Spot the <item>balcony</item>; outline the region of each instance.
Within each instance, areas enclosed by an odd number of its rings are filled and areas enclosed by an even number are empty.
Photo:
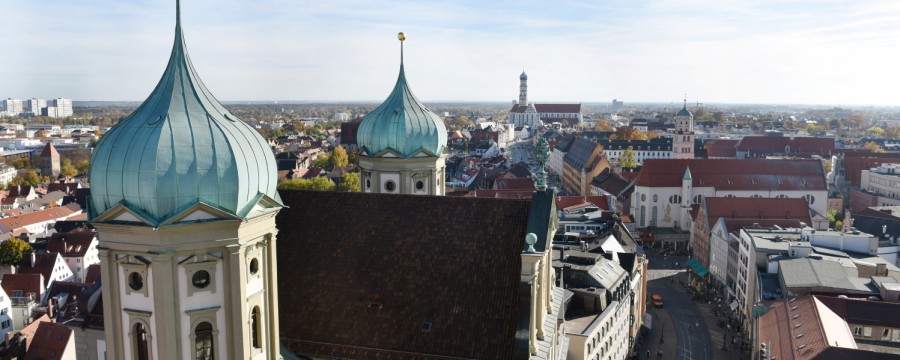
[[[31,303],[35,302],[35,294],[27,294],[29,295],[21,296],[11,296],[10,299],[13,307],[14,306],[25,306]]]

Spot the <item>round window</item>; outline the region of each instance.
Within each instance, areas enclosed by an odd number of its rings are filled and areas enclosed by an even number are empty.
[[[642,202],[646,201],[646,194],[641,194],[641,200]]]
[[[424,187],[424,182],[422,181],[417,181],[415,185],[416,189],[418,190],[422,190]]]
[[[257,258],[253,258],[250,263],[249,268],[250,273],[253,275],[257,274],[259,267],[258,259]]]
[[[389,192],[393,192],[396,188],[396,184],[392,181],[387,181],[385,184],[385,189]]]
[[[143,285],[143,280],[142,276],[138,273],[137,272],[133,272],[128,276],[129,282],[129,287],[134,290],[138,290],[142,289]]]
[[[653,202],[658,202],[658,195],[656,194],[654,194],[652,198]]]
[[[195,287],[200,288],[206,288],[210,283],[210,274],[205,270],[201,270],[194,273],[192,277],[192,282]]]

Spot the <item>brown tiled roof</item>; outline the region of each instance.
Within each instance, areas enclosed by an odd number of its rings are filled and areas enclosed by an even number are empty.
[[[437,359],[453,357],[477,359],[511,359],[519,310],[517,304],[523,242],[531,202],[499,199],[298,191],[281,191],[286,206],[278,216],[278,266],[281,343],[298,354],[314,354],[329,357],[363,359]],[[354,221],[344,216],[349,208],[364,212],[364,221]]]
[[[88,266],[84,281],[87,283],[92,284],[96,282],[96,281],[100,279],[100,264],[93,264]]]
[[[792,139],[789,137],[765,136],[746,136],[735,146],[736,150],[742,152],[751,152],[750,156],[761,156],[777,154],[784,154],[786,146],[790,147],[789,155],[809,157],[811,155],[819,155],[823,157],[829,157],[835,148],[835,139],[828,137],[795,137]]]
[[[7,198],[19,197],[23,197],[29,195],[34,189],[30,186],[19,185],[17,186],[10,186],[8,189],[8,193]]]
[[[774,226],[778,226],[782,228],[800,228],[801,221],[794,219],[731,219],[725,218],[725,226],[729,232],[735,233],[741,229],[754,227],[754,225],[758,225],[762,228],[773,228]],[[806,224],[809,225],[808,221]]]
[[[80,183],[51,182],[48,186],[48,192],[60,191],[66,194],[70,194],[74,193],[76,189],[80,188]]]
[[[47,244],[46,251],[59,253],[64,257],[69,257],[84,256],[95,236],[94,232],[88,231],[72,231],[74,232],[62,233],[56,233],[52,235]]]
[[[821,321],[812,296],[797,297],[792,303],[789,299],[778,300],[762,304],[770,310],[758,319],[758,336],[760,343],[768,343],[769,357],[780,360],[795,359],[815,359],[816,355],[829,347]],[[800,331],[805,335],[800,338],[796,338]],[[798,324],[802,325],[795,330],[794,326]],[[791,318],[796,315],[801,315],[796,319]],[[791,311],[794,306],[798,307]]]
[[[540,113],[581,113],[581,104],[543,104],[535,103],[534,105],[537,112]],[[524,113],[527,107],[526,105],[522,104],[516,104],[511,108],[510,112],[515,113]]]
[[[345,122],[341,124],[340,144],[346,144],[355,145],[357,141],[357,136],[358,128],[361,122]]]
[[[39,300],[40,294],[42,294],[43,284],[41,281],[41,274],[37,273],[21,274],[4,274],[2,280],[2,287],[8,296],[13,296],[13,291],[18,290],[23,291],[24,294],[33,293],[39,296],[35,299]]]
[[[577,138],[574,142],[569,151],[563,158],[564,162],[573,168],[579,170],[591,171],[596,164],[597,166],[597,160],[601,158],[603,154],[603,150],[601,145],[587,138]]]
[[[816,298],[850,324],[856,324],[896,328],[900,328],[900,303],[895,303],[879,301],[873,301],[849,299],[843,299],[835,297],[820,296]]]
[[[557,196],[557,210],[564,210],[570,207],[582,205],[587,203],[595,205],[603,210],[609,210],[608,202],[605,196]]]
[[[532,189],[502,189],[498,190],[492,189],[476,189],[474,192],[473,197],[484,198],[518,199],[530,200],[534,190]]]
[[[54,281],[51,287],[48,291],[47,298],[49,299],[54,297],[62,293],[65,293],[69,295],[68,301],[73,301],[72,295],[77,296],[81,294],[82,290],[91,286],[91,284],[87,283],[78,282],[62,281]],[[60,304],[61,306],[66,304]]]
[[[860,186],[861,176],[862,170],[867,170],[888,163],[896,163],[900,162],[900,154],[892,153],[884,153],[873,156],[857,157],[844,156],[843,160],[843,165],[846,178],[855,186]]]
[[[15,216],[0,219],[0,232],[6,232],[10,231],[17,232],[16,229],[23,229],[27,226],[33,224],[47,221],[55,219],[66,218],[70,217],[75,211],[71,207],[65,206],[60,206]]]
[[[73,330],[66,326],[48,321],[44,322],[42,321],[38,325],[36,330],[28,347],[25,358],[29,359],[52,360],[67,359],[74,358],[74,346],[70,348],[71,353],[67,354],[66,350],[73,332]]]
[[[704,199],[706,206],[706,212],[711,224],[718,220],[718,218],[755,220],[772,219],[784,219],[799,220],[811,226],[810,209],[805,200],[800,198],[758,198],[736,197],[708,197]]]
[[[534,181],[530,178],[501,178],[495,180],[495,188],[503,190],[503,189],[514,190],[526,190],[530,191],[534,190]]]
[[[659,187],[680,187],[686,168],[690,167],[694,187],[714,187],[718,190],[826,190],[824,170],[819,160],[778,160],[744,159],[649,159],[644,162],[636,181],[636,186]]]
[[[51,279],[56,264],[57,258],[61,254],[53,252],[55,253],[27,253],[23,255],[18,267],[18,272],[21,274],[39,274],[43,275],[45,283],[44,285],[45,289]],[[34,261],[32,262],[32,255]]]
[[[740,140],[726,139],[718,139],[716,140],[710,140],[705,143],[704,147],[707,151],[707,156],[711,158],[736,158],[736,146]]]
[[[55,147],[50,143],[48,142],[43,149],[40,155],[41,158],[54,156],[58,158],[59,154]]]
[[[595,177],[592,182],[593,185],[607,192],[616,196],[625,195],[628,193],[624,190],[632,189],[632,180],[626,179],[621,175],[616,173],[612,173],[611,170],[604,170],[601,174]]]

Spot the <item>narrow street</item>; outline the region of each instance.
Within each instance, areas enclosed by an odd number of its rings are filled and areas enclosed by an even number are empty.
[[[662,297],[664,304],[662,308],[648,307],[648,312],[652,317],[652,329],[638,349],[639,359],[646,359],[649,349],[650,359],[705,360],[745,359],[749,356],[747,352],[740,352],[730,345],[732,336],[737,334],[719,325],[720,318],[713,315],[713,304],[694,302],[688,290],[681,284],[688,281],[688,272],[682,268],[688,257],[680,256],[660,256],[651,250],[648,284],[648,294],[657,294]],[[661,352],[662,356],[657,358],[657,351]],[[727,342],[729,349],[722,349]]]

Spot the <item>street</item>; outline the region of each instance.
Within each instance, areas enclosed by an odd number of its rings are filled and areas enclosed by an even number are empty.
[[[688,290],[681,284],[689,278],[683,267],[688,258],[684,256],[658,256],[652,249],[648,256],[650,260],[650,268],[648,276],[648,294],[659,294],[665,303],[661,309],[648,306],[648,312],[653,318],[652,329],[637,350],[640,358],[645,359],[649,349],[652,359],[656,358],[657,350],[662,353],[661,359],[692,360],[745,359],[747,354],[733,350],[729,351],[722,348],[724,344],[729,343],[733,333],[719,326],[719,318],[713,315],[713,306],[706,303],[698,303],[692,300]]]

